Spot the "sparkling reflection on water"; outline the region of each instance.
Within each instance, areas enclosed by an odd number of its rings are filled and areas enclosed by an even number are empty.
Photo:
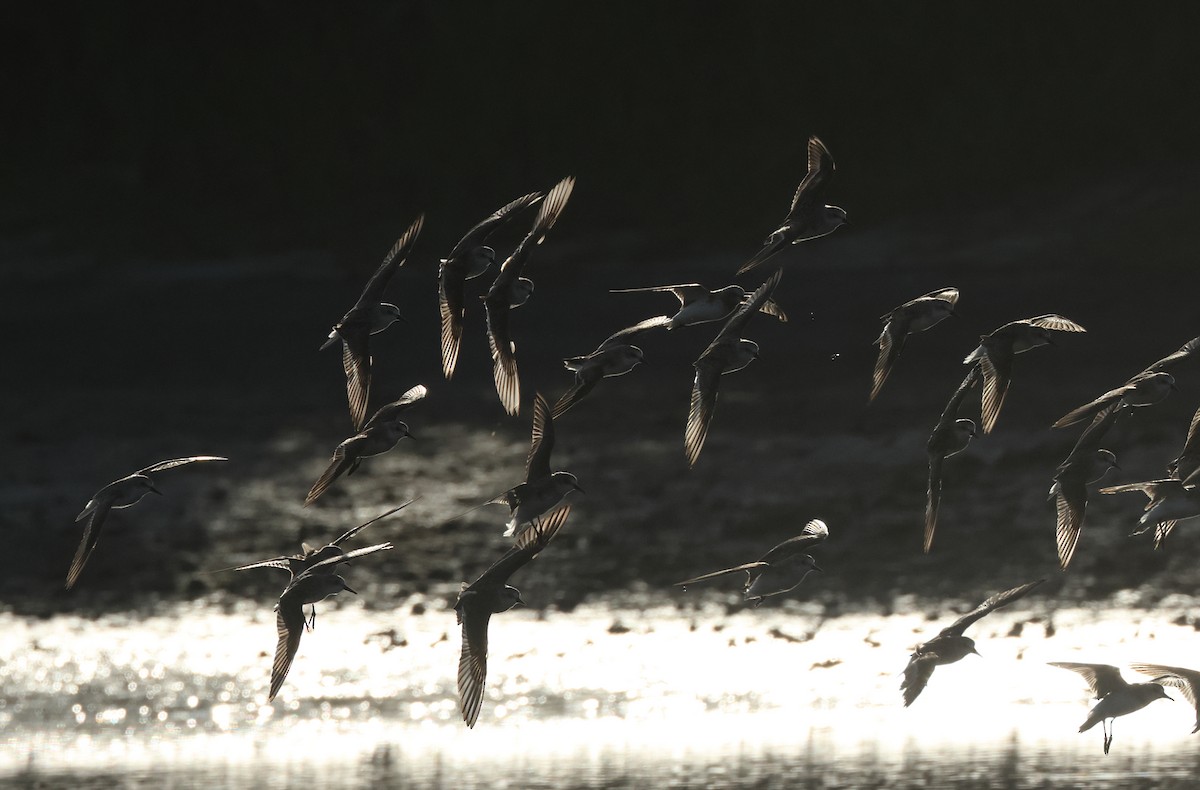
[[[306,636],[281,698],[271,705],[264,698],[274,636],[269,611],[185,604],[153,617],[27,619],[0,615],[3,747],[0,751],[0,784],[36,787],[447,787],[1094,787],[1185,787],[1200,773],[1200,741],[1189,734],[1195,713],[1186,702],[1160,702],[1118,721],[1112,755],[1101,754],[1099,731],[1076,734],[1088,706],[1087,693],[1074,674],[1044,665],[1051,660],[1146,661],[1190,666],[1200,635],[1177,614],[1194,604],[1180,599],[1153,611],[1104,606],[997,613],[976,625],[982,657],[938,670],[925,694],[908,710],[899,705],[897,686],[908,648],[940,627],[919,614],[824,616],[800,601],[769,611],[727,613],[715,604],[682,611],[667,602],[636,608],[594,604],[569,613],[512,612],[493,622],[488,701],[475,731],[459,722],[454,694],[458,639],[452,615],[433,607],[405,606],[393,612],[370,612],[353,602],[323,607],[317,631]]]

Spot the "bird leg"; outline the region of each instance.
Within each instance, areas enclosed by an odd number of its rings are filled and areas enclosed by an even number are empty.
[[[1113,719],[1106,719],[1101,721],[1104,734],[1104,753],[1106,756],[1109,752],[1113,736],[1112,729],[1115,722],[1115,718]]]
[[[305,625],[307,630],[311,631],[315,629],[315,624],[316,612],[315,605],[312,605],[310,612],[312,613],[309,619],[305,621]]]

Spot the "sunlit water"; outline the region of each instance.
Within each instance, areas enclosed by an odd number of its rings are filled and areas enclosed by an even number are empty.
[[[0,720],[5,742],[0,754],[0,782],[49,787],[382,786],[431,787],[899,787],[1186,786],[1200,770],[1200,740],[1190,734],[1196,713],[1186,701],[1160,702],[1117,721],[1112,755],[1102,755],[1100,729],[1077,734],[1090,702],[1081,678],[1046,661],[1149,662],[1195,666],[1200,635],[1178,615],[1195,608],[1193,599],[1169,600],[1153,611],[1125,608],[1119,600],[1089,608],[1039,609],[1044,603],[993,614],[971,628],[983,656],[940,668],[912,708],[902,708],[897,685],[910,648],[955,617],[946,611],[931,621],[921,614],[821,616],[820,609],[794,600],[781,608],[727,612],[715,602],[684,610],[665,597],[644,606],[590,604],[568,613],[513,610],[492,620],[487,700],[477,727],[467,730],[458,715],[455,682],[460,639],[452,612],[414,597],[392,612],[367,611],[355,599],[324,603],[276,702],[265,701],[276,627],[269,608],[247,606],[230,612],[203,603],[176,606],[156,616],[34,619],[0,615]]]

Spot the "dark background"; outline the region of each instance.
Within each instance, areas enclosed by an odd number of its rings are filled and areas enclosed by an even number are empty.
[[[529,418],[505,419],[495,400],[480,327],[470,322],[459,375],[447,385],[437,372],[435,264],[466,228],[511,198],[574,174],[579,182],[564,218],[530,268],[540,290],[517,327],[524,384],[556,395],[570,384],[557,360],[587,351],[613,330],[670,306],[651,297],[609,297],[607,288],[693,280],[721,286],[781,218],[804,171],[806,136],[820,133],[839,165],[827,199],[848,209],[852,226],[781,256],[789,269],[779,294],[793,321],[753,323],[764,359],[722,385],[723,401],[699,467],[688,472],[680,450],[691,364],[713,332],[646,340],[647,366],[604,387],[563,421],[555,465],[574,469],[589,492],[558,552],[553,594],[566,604],[586,593],[670,582],[762,550],[820,514],[834,530],[818,595],[887,600],[898,591],[1007,587],[1053,569],[1053,511],[1041,494],[1074,437],[1041,428],[1200,333],[1195,221],[1200,204],[1195,38],[1200,12],[1090,5],[852,4],[536,3],[244,4],[44,4],[8,13],[0,37],[6,103],[0,115],[0,324],[9,340],[3,400],[4,593],[13,606],[83,606],[85,598],[55,593],[80,533],[70,521],[94,489],[157,459],[200,452],[230,455],[229,466],[173,475],[170,496],[118,514],[85,575],[86,602],[124,601],[129,590],[176,596],[250,582],[197,573],[335,534],[368,509],[472,479],[482,488],[447,494],[420,517],[432,524],[520,480]],[[376,404],[423,380],[432,394],[412,425],[419,441],[377,461],[354,495],[302,512],[297,504],[348,426],[337,355],[315,350],[393,240],[421,210],[428,219],[417,249],[388,292],[411,322],[379,337]],[[979,334],[1009,320],[1058,311],[1088,325],[1089,334],[1024,358],[997,433],[948,474],[939,557],[918,555],[926,471],[923,443]],[[1159,591],[1193,583],[1179,546],[1172,560],[1123,538],[1139,510],[1133,499],[1103,497],[1095,515],[1112,543],[1082,549],[1062,587],[1097,596],[1155,574]],[[416,586],[473,578],[501,550],[495,514],[453,529],[430,526],[386,563],[391,576]],[[878,315],[917,295],[952,283],[963,289],[962,322],[913,339],[878,404],[865,409]],[[1136,461],[1121,481],[1156,476],[1178,447],[1200,394],[1200,375],[1180,371],[1181,394],[1123,435]],[[494,431],[508,450],[472,451],[474,437]],[[496,239],[502,256],[525,228],[524,218]]]

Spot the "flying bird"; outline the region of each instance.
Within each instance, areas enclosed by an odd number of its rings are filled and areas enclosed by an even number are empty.
[[[1165,399],[1172,390],[1177,390],[1174,377],[1165,372],[1200,349],[1200,335],[1187,342],[1176,351],[1152,364],[1131,378],[1123,385],[1108,392],[1089,403],[1076,408],[1054,423],[1053,428],[1063,427],[1081,421],[1113,403],[1118,403],[1125,408],[1134,408],[1152,405]]]
[[[716,406],[721,376],[744,368],[760,355],[757,343],[739,337],[748,321],[770,297],[781,278],[782,269],[777,269],[738,309],[725,323],[719,333],[694,364],[695,374],[685,434],[685,451],[690,466],[694,466],[703,447]]]
[[[455,246],[447,257],[441,260],[439,270],[439,305],[441,317],[441,348],[443,371],[448,380],[453,376],[461,344],[462,324],[465,307],[465,282],[485,273],[495,260],[495,250],[483,243],[492,233],[522,209],[538,202],[542,196],[539,191],[520,197],[505,205],[470,229]]]
[[[1115,453],[1100,447],[1100,441],[1120,413],[1120,404],[1114,402],[1101,411],[1081,436],[1068,456],[1059,466],[1047,497],[1056,501],[1056,542],[1061,570],[1066,570],[1075,552],[1083,524],[1088,498],[1087,486],[1096,483],[1112,468],[1118,468]]]
[[[944,629],[933,639],[918,646],[912,654],[904,672],[904,677],[901,686],[906,707],[912,704],[926,686],[936,666],[957,662],[969,654],[978,654],[973,640],[962,635],[968,627],[986,615],[1021,598],[1046,580],[1042,579],[994,595]]]
[[[984,376],[984,387],[982,401],[982,426],[985,434],[992,431],[1004,402],[1010,384],[1013,360],[1015,355],[1043,345],[1054,344],[1050,331],[1073,332],[1086,332],[1082,326],[1071,320],[1057,314],[1047,314],[1011,322],[1000,327],[988,335],[981,336],[981,344],[964,359],[964,364],[980,363]]]
[[[635,335],[651,329],[669,327],[669,317],[657,316],[640,322],[617,332],[607,338],[590,354],[564,359],[565,368],[575,374],[575,382],[570,389],[559,398],[553,409],[553,416],[556,420],[591,392],[601,379],[623,375],[631,370],[644,360],[643,350],[627,341]]]
[[[353,594],[357,594],[345,581],[343,577],[334,572],[338,565],[353,559],[393,548],[390,542],[359,549],[333,556],[312,565],[290,581],[276,604],[278,641],[272,668],[268,701],[272,701],[280,690],[297,652],[303,631],[315,627],[315,606],[310,620],[306,617],[303,610],[304,605],[315,604],[344,590]]]
[[[818,137],[814,135],[808,139],[808,171],[795,193],[788,215],[777,229],[769,235],[760,251],[739,269],[738,274],[742,274],[758,266],[789,245],[795,244],[829,234],[848,222],[845,209],[823,204],[823,195],[835,169],[834,161],[828,150]]]
[[[957,454],[965,449],[976,433],[976,426],[972,420],[958,417],[959,410],[965,397],[980,377],[979,366],[973,366],[950,399],[927,442],[929,472],[923,549],[926,554],[930,552],[939,514],[942,485],[942,467],[945,459]]]
[[[413,503],[416,499],[408,501],[348,530],[324,546],[314,547],[307,543],[302,543],[300,554],[280,556],[248,564],[222,569],[213,573],[228,571],[241,571],[260,568],[270,568],[286,570],[293,579],[319,562],[344,554],[343,544],[367,527],[396,513]]]
[[[723,320],[731,315],[749,296],[741,286],[732,285],[712,291],[697,283],[610,290],[611,293],[671,292],[681,305],[665,326],[670,329]],[[773,301],[768,298],[759,309],[763,313],[774,316],[783,323],[788,319],[781,308]]]
[[[408,390],[398,399],[379,408],[363,426],[364,431],[389,422],[395,422],[402,414],[427,396],[428,392],[427,388],[423,385],[418,384]]]
[[[1104,732],[1103,749],[1107,756],[1113,739],[1112,730],[1115,718],[1141,709],[1157,699],[1172,699],[1158,682],[1130,684],[1122,678],[1118,668],[1110,665],[1067,662],[1047,662],[1052,666],[1068,669],[1079,674],[1085,679],[1096,699],[1100,700],[1091,711],[1079,729],[1080,733],[1092,728],[1097,723],[1101,723]]]
[[[1200,488],[1175,478],[1161,479],[1107,487],[1099,490],[1103,494],[1111,494],[1140,491],[1146,495],[1149,500],[1138,523],[1140,528],[1131,534],[1137,535],[1149,530],[1153,526],[1155,530],[1155,549],[1159,549],[1178,521],[1200,516]]]
[[[148,493],[161,494],[150,475],[170,469],[197,462],[226,461],[228,458],[213,456],[193,456],[161,461],[108,484],[96,492],[76,518],[76,523],[88,517],[81,541],[73,559],[66,578],[65,588],[69,590],[74,586],[97,544],[109,510],[130,507],[139,501]]]
[[[540,207],[532,228],[504,263],[484,300],[487,317],[488,336],[493,362],[493,374],[498,395],[508,414],[518,415],[520,403],[519,381],[514,344],[511,339],[509,323],[509,310],[525,303],[532,293],[534,285],[528,278],[519,276],[534,247],[542,243],[568,201],[574,186],[574,178],[568,176],[558,183],[547,195]]]
[[[875,399],[898,359],[908,335],[927,330],[951,315],[955,315],[955,309],[959,296],[958,288],[950,287],[934,291],[907,302],[880,317],[885,323],[878,339],[879,355],[874,369],[872,389],[869,398],[869,403]]]
[[[382,302],[383,293],[394,274],[405,262],[423,225],[424,217],[422,213],[395,243],[368,282],[356,303],[331,330],[322,350],[341,340],[343,348],[343,362],[350,415],[354,430],[360,430],[366,415],[372,376],[372,359],[369,349],[369,337],[384,330],[401,317],[399,310],[394,304]]]
[[[482,707],[487,671],[488,643],[488,627],[491,615],[504,612],[519,604],[524,604],[518,589],[508,584],[511,576],[534,558],[548,545],[566,520],[567,511],[561,508],[549,518],[538,523],[527,532],[528,538],[510,549],[470,585],[464,583],[455,606],[457,621],[462,627],[462,642],[457,679],[460,707],[464,722],[472,729],[476,723]]]
[[[739,572],[745,572],[746,576],[743,588],[744,600],[758,606],[768,597],[789,593],[799,586],[810,572],[822,570],[811,555],[807,553],[812,547],[826,540],[829,534],[827,525],[819,519],[813,519],[806,524],[801,533],[773,547],[756,561],[712,572],[680,582],[675,585],[683,588],[696,583]],[[779,584],[788,584],[787,588],[780,588]]]
[[[510,519],[506,526],[505,536],[516,536],[518,545],[522,545],[531,526],[554,517],[558,511],[547,516],[572,491],[582,491],[574,474],[565,471],[551,472],[550,457],[555,441],[554,423],[549,406],[541,394],[537,393],[535,397],[531,444],[527,459],[526,481],[499,495],[487,504],[506,504],[510,509]],[[557,509],[569,512],[569,504]]]
[[[393,418],[365,428],[357,434],[341,442],[335,449],[327,467],[313,485],[305,498],[304,507],[309,506],[328,490],[331,485],[343,474],[352,475],[359,466],[363,458],[375,456],[388,452],[403,438],[412,436],[406,423],[398,419]]]
[[[1195,708],[1197,718],[1192,734],[1200,732],[1200,671],[1170,666],[1154,664],[1132,664],[1131,668],[1138,672],[1154,676],[1153,683],[1169,686],[1180,689],[1187,701]]]

